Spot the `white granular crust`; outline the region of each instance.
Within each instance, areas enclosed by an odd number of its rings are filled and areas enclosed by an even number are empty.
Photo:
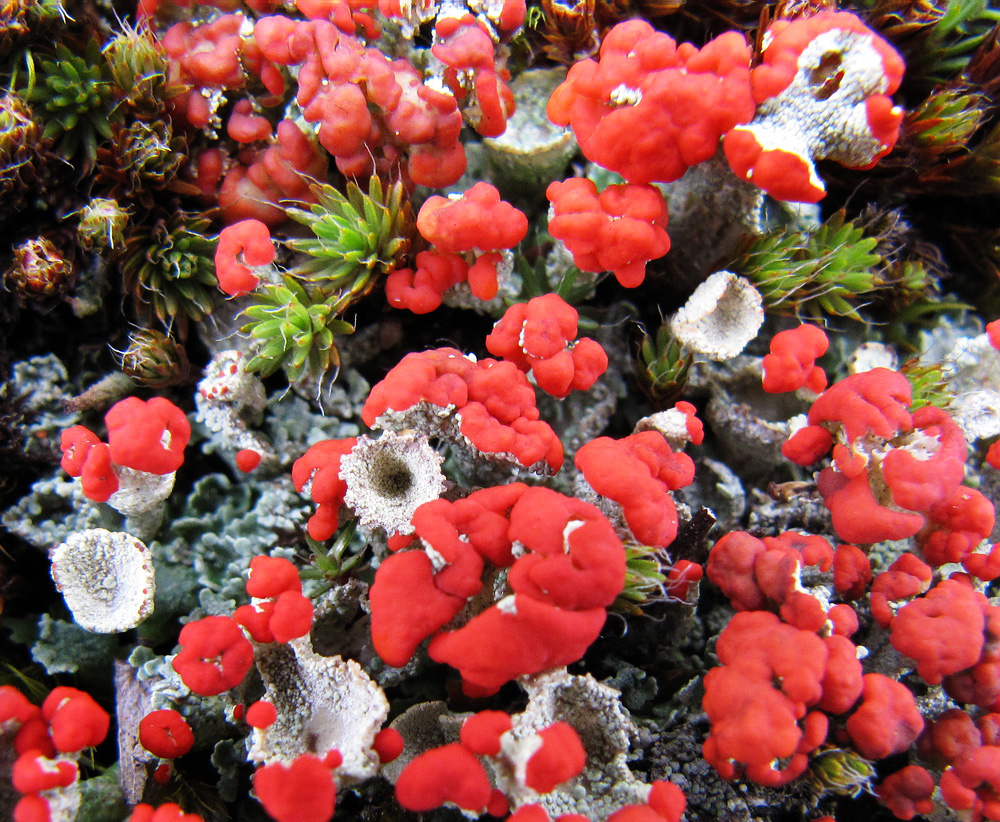
[[[691,441],[687,428],[688,415],[675,408],[654,413],[638,420],[633,429],[633,433],[638,433],[646,431],[657,431],[666,439],[672,450],[680,451]]]
[[[444,489],[445,480],[440,467],[444,458],[434,450],[426,436],[415,432],[397,433],[386,431],[379,438],[361,437],[351,452],[341,459],[340,476],[347,486],[344,501],[354,512],[363,528],[370,530],[381,528],[389,535],[412,533],[411,517],[421,504],[437,499]]]
[[[51,575],[77,623],[86,630],[97,633],[118,633],[135,627],[152,613],[155,590],[155,580],[152,554],[143,542],[127,533],[108,531],[104,529],[91,529],[72,534],[51,553]]]
[[[728,271],[720,271],[711,275],[697,287],[685,304],[673,317],[670,324],[671,332],[686,349],[714,360],[726,360],[737,356],[757,334],[764,318],[761,295],[749,281]]]
[[[860,345],[851,353],[847,365],[850,374],[862,373],[880,367],[895,370],[898,366],[898,358],[891,347],[878,342],[870,341]]]
[[[276,722],[264,729],[254,729],[248,740],[248,758],[255,764],[287,763],[304,754],[322,757],[335,748],[344,759],[335,772],[339,787],[373,777],[378,768],[378,759],[373,750],[374,738],[388,716],[389,704],[382,690],[355,661],[313,653],[308,635],[285,644],[273,643],[257,646],[257,666],[266,688],[264,698],[276,707]]]
[[[116,466],[115,471],[119,481],[118,490],[107,500],[107,504],[126,517],[136,517],[155,509],[168,498],[173,489],[175,478],[175,472],[159,475],[131,468]]]
[[[634,775],[628,766],[631,751],[638,744],[639,731],[628,712],[620,703],[620,691],[596,681],[589,675],[580,676],[568,674],[565,668],[556,668],[518,679],[528,696],[528,704],[522,712],[512,716],[513,727],[504,743],[513,753],[520,741],[529,743],[525,749],[513,755],[513,770],[495,772],[499,788],[506,793],[514,808],[536,802],[542,805],[553,819],[562,814],[578,813],[592,819],[604,819],[627,804],[646,802],[650,787]],[[552,792],[539,796],[517,779],[520,760],[532,753],[532,739],[539,731],[559,721],[568,722],[577,733],[587,754],[586,766],[579,775],[555,788]]]
[[[246,362],[242,352],[235,350],[225,350],[216,355],[205,369],[203,378],[198,384],[197,396],[210,403],[232,406],[238,414],[247,419],[258,419],[263,413],[266,403],[266,397],[262,382],[255,375],[247,373],[245,369]]]
[[[241,450],[254,450],[261,456],[262,470],[266,471],[277,468],[280,460],[271,443],[261,433],[252,429],[262,423],[266,401],[266,396],[262,381],[245,370],[246,358],[239,350],[226,350],[215,355],[207,367],[195,393],[196,420],[210,432],[211,438],[221,446],[225,452],[232,455]]]

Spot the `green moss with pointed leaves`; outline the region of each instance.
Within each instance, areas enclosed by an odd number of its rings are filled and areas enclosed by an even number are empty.
[[[29,77],[23,95],[44,123],[43,138],[55,141],[55,150],[66,159],[82,161],[83,171],[89,170],[96,157],[98,144],[112,136],[111,126],[115,105],[113,84],[98,40],[92,39],[82,55],[76,54],[64,43],[57,44],[52,59],[37,60],[29,52],[25,58]]]
[[[171,216],[137,228],[126,240],[121,262],[126,290],[133,296],[141,319],[152,313],[167,327],[177,323],[179,336],[184,337],[188,320],[199,321],[212,311],[214,298],[218,292],[214,260],[217,239],[213,239],[209,220],[199,215],[179,212]]]
[[[255,302],[243,312],[248,321],[241,330],[257,343],[256,350],[246,369],[266,377],[283,368],[290,381],[294,382],[308,375],[320,381],[329,371],[339,369],[340,357],[336,344],[336,335],[353,334],[354,326],[338,317],[349,303],[344,297],[340,302],[329,301],[319,289],[311,293],[292,276],[285,276],[281,282],[261,286],[253,294]]]
[[[875,250],[878,243],[877,237],[869,237],[840,211],[836,213],[813,232],[779,231],[754,237],[731,269],[749,279],[762,295],[766,309],[781,313],[806,314],[818,319],[825,315],[840,316],[861,319],[857,311],[858,305],[886,286],[879,272],[884,260]]]
[[[292,274],[321,288],[325,294],[347,296],[353,302],[370,293],[381,277],[394,270],[401,262],[409,249],[414,230],[412,211],[405,189],[400,181],[385,187],[377,176],[371,176],[367,194],[353,181],[348,182],[346,194],[327,184],[314,184],[312,189],[318,201],[307,210],[296,207],[285,208],[289,217],[307,227],[314,236],[289,240],[287,244],[292,250],[305,254],[308,258],[291,270]]]
[[[637,361],[636,374],[640,387],[657,407],[665,407],[680,397],[686,386],[693,358],[689,352],[685,352],[670,331],[669,323],[663,322],[653,336],[640,326],[642,336],[639,343]]]

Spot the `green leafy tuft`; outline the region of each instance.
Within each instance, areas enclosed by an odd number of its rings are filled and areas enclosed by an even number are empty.
[[[686,385],[693,358],[689,353],[685,353],[670,331],[669,323],[663,322],[654,335],[650,335],[641,325],[642,337],[639,344],[636,373],[641,388],[657,406],[664,407],[680,397]]]
[[[126,239],[122,262],[126,290],[130,292],[144,315],[151,308],[158,319],[167,326],[176,321],[180,324],[179,332],[183,337],[188,319],[197,322],[212,311],[214,296],[217,290],[214,257],[217,240],[209,239],[210,223],[205,217],[179,212],[167,219],[161,219],[149,226],[142,227]]]
[[[56,141],[56,151],[68,160],[81,156],[86,171],[96,158],[98,144],[112,136],[110,119],[114,108],[113,90],[109,72],[98,41],[94,39],[89,42],[83,55],[75,54],[63,43],[56,45],[53,59],[41,60],[37,67],[31,53],[25,54],[28,70],[28,84],[24,91],[24,96],[44,122],[43,138]]]
[[[876,251],[877,238],[864,236],[864,230],[845,220],[844,211],[839,211],[812,233],[782,230],[754,238],[732,269],[751,281],[761,293],[767,309],[780,313],[808,314],[817,319],[825,315],[843,316],[859,320],[858,303],[885,286],[879,272],[884,260]]]
[[[380,278],[392,271],[399,265],[410,247],[413,224],[412,212],[403,183],[397,182],[384,189],[380,179],[373,175],[370,179],[367,195],[353,181],[348,182],[346,195],[328,184],[316,184],[311,187],[318,201],[307,210],[296,207],[285,208],[289,217],[309,228],[314,237],[288,240],[287,244],[292,250],[308,255],[306,260],[291,270],[291,274],[316,285],[329,295],[347,296],[353,302],[370,293]]]
[[[248,371],[257,372],[265,377],[283,368],[291,382],[308,375],[320,380],[331,368],[339,369],[340,359],[334,335],[354,333],[352,324],[338,318],[347,305],[346,299],[329,303],[320,290],[311,295],[293,276],[285,276],[281,282],[264,285],[254,292],[255,303],[243,311],[248,320],[241,330],[258,343],[257,350],[247,366]]]

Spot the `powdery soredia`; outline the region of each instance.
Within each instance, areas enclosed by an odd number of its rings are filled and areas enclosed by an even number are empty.
[[[444,457],[435,451],[426,437],[415,433],[399,434],[385,431],[379,438],[361,437],[348,454],[340,459],[340,475],[346,484],[344,503],[355,512],[362,529],[381,529],[388,535],[412,533],[411,518],[420,505],[438,498],[445,488],[445,478],[439,469]]]

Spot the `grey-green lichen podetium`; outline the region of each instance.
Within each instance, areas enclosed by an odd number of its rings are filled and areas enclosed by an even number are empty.
[[[569,129],[551,124],[546,113],[547,102],[553,91],[567,77],[565,68],[529,69],[520,75],[510,84],[516,103],[516,109],[502,135],[484,140],[488,159],[498,185],[506,197],[515,197],[517,192],[544,190],[548,183],[561,178],[566,166],[577,150],[577,141]]]

